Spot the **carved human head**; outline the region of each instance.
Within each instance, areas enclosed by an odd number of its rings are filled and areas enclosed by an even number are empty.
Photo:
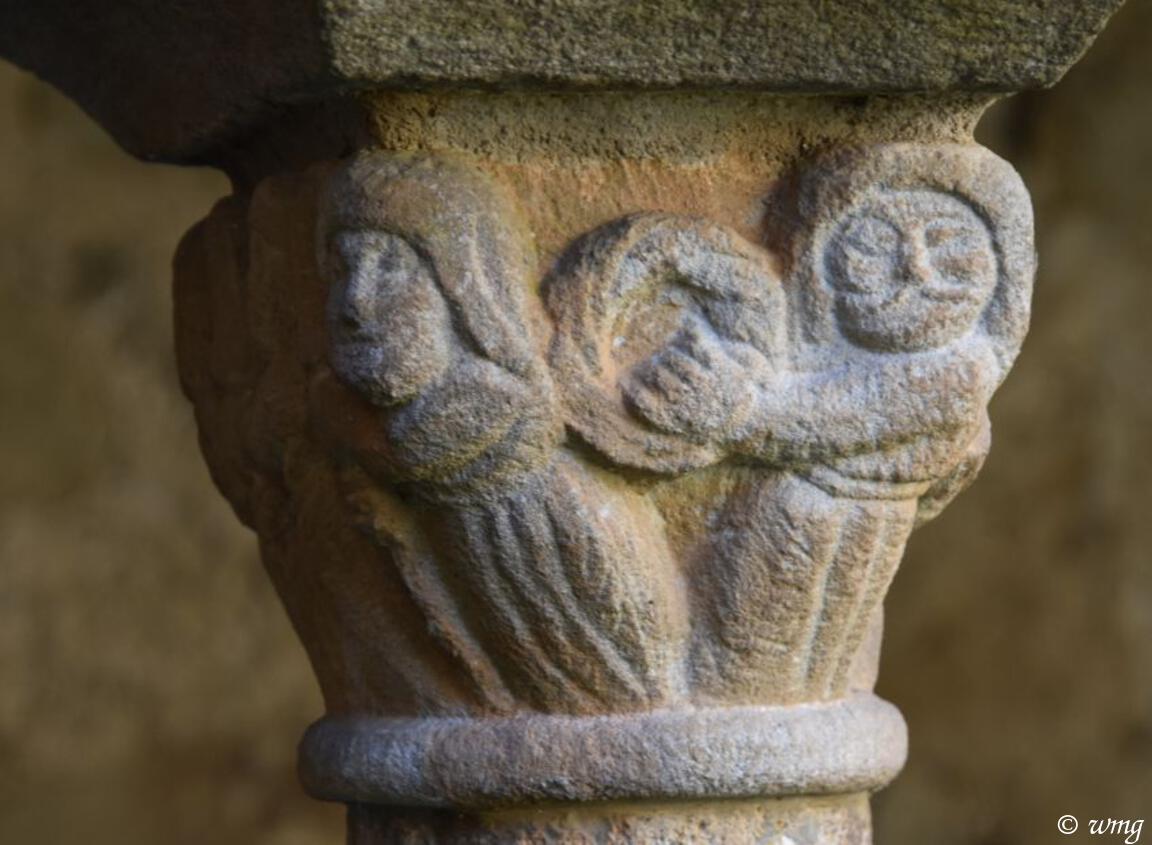
[[[833,230],[824,249],[824,274],[834,293],[836,316],[844,336],[858,346],[885,351],[913,351],[940,347],[966,334],[983,314],[998,282],[997,255],[987,223],[964,201],[941,191],[923,190],[881,190],[843,215]]]
[[[976,144],[893,143],[833,150],[804,161],[777,183],[766,208],[765,237],[785,268],[792,336],[800,357],[816,362],[841,343],[881,352],[904,352],[929,349],[970,337],[988,344],[1002,377],[1016,357],[1028,326],[1035,259],[1031,203],[1021,178],[1008,163]]]
[[[329,363],[338,377],[375,405],[386,406],[408,401],[446,373],[462,349],[471,348],[512,372],[524,373],[532,366],[532,347],[516,316],[525,312],[521,296],[523,278],[534,263],[529,237],[521,230],[509,200],[481,173],[449,157],[370,151],[346,162],[332,177],[319,224],[319,261],[329,286],[328,315]]]
[[[329,359],[335,374],[374,404],[385,407],[411,398],[447,368],[451,354],[450,318],[447,306],[436,285],[433,267],[407,239],[387,231],[352,227],[335,229],[330,236],[324,265],[330,284],[328,307]]]

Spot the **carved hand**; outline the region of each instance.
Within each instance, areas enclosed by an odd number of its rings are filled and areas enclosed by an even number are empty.
[[[731,440],[747,418],[757,398],[757,374],[767,369],[767,363],[761,354],[748,344],[724,340],[704,321],[697,319],[684,325],[668,346],[634,368],[623,384],[625,398],[636,413],[651,424],[666,431],[707,440]]]

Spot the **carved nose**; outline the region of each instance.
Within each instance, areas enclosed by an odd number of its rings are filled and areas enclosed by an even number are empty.
[[[905,280],[910,284],[920,286],[929,282],[932,274],[932,269],[927,251],[920,245],[909,245],[904,257],[903,268]]]
[[[337,312],[339,323],[343,328],[355,331],[361,331],[370,327],[374,318],[375,304],[374,287],[368,273],[361,267],[353,267],[347,276]]]
[[[358,308],[350,307],[346,302],[339,312],[339,321],[342,328],[357,331],[361,330],[365,324],[364,316]]]

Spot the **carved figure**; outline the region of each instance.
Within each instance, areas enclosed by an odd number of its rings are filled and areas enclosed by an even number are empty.
[[[461,655],[497,710],[518,704],[553,711],[582,712],[652,706],[671,694],[676,682],[675,596],[665,549],[641,523],[656,517],[650,504],[629,491],[596,484],[586,467],[556,451],[559,440],[550,381],[533,343],[534,326],[522,296],[534,267],[530,236],[521,228],[510,200],[475,169],[439,157],[380,154],[361,155],[335,178],[321,230],[321,259],[331,286],[328,317],[331,368],[341,384],[322,378],[314,393],[321,421],[351,457],[348,485],[398,485],[402,495],[422,498],[419,520],[429,542],[418,561],[398,561],[416,597],[450,649]],[[394,526],[376,521],[370,526],[380,543],[402,556],[414,554],[412,544],[397,543]],[[349,387],[362,400],[350,403],[337,396]]]
[[[914,525],[934,514],[975,475],[988,448],[987,402],[1015,355],[1026,326],[1032,263],[1028,198],[1011,168],[985,151],[967,147],[889,146],[823,158],[783,183],[770,208],[769,251],[710,221],[669,214],[637,214],[608,223],[575,242],[546,278],[545,295],[554,330],[545,366],[534,313],[524,298],[537,264],[511,199],[475,169],[443,157],[376,153],[360,156],[335,176],[321,224],[321,259],[331,286],[328,315],[331,372],[315,379],[316,420],[345,456],[343,482],[373,539],[390,554],[445,648],[465,662],[491,710],[534,708],[555,713],[642,709],[686,699],[704,703],[780,703],[840,698],[853,687],[856,661]],[[713,480],[660,493],[708,468]],[[667,503],[679,495],[697,497],[673,519]],[[597,467],[578,440],[618,470]],[[578,439],[565,444],[560,422]]]
[[[975,475],[988,448],[987,401],[1007,370],[1025,330],[1032,268],[1028,198],[1013,171],[989,153],[975,148],[892,146],[809,165],[795,189],[794,207],[774,210],[787,228],[777,236],[787,259],[789,318],[766,309],[754,314],[758,329],[742,336],[723,321],[698,312],[680,324],[667,343],[617,378],[625,407],[657,430],[680,439],[681,450],[672,461],[620,446],[646,440],[636,432],[609,441],[578,416],[570,424],[613,460],[661,471],[721,457],[756,461],[763,469],[739,481],[706,531],[711,538],[696,569],[693,683],[703,698],[731,703],[822,699],[846,693],[854,661],[917,520],[931,517]],[[771,300],[779,283],[769,272],[755,274],[760,300]],[[603,262],[602,290],[613,290],[612,268],[629,260],[620,256]],[[572,308],[557,294],[552,306],[563,331]],[[553,367],[570,373],[570,357],[559,344]],[[735,307],[732,285],[711,283]],[[588,284],[575,275],[561,283],[570,291]],[[663,218],[659,225],[686,228],[688,224]]]

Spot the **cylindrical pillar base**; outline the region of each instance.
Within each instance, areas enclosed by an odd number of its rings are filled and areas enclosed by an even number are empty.
[[[871,845],[868,795],[862,793],[846,796],[773,800],[734,800],[707,802],[615,803],[549,806],[465,814],[359,804],[349,805],[348,845],[526,845],[549,845],[553,843],[612,845],[711,845],[718,843],[754,843],[766,845]]]

